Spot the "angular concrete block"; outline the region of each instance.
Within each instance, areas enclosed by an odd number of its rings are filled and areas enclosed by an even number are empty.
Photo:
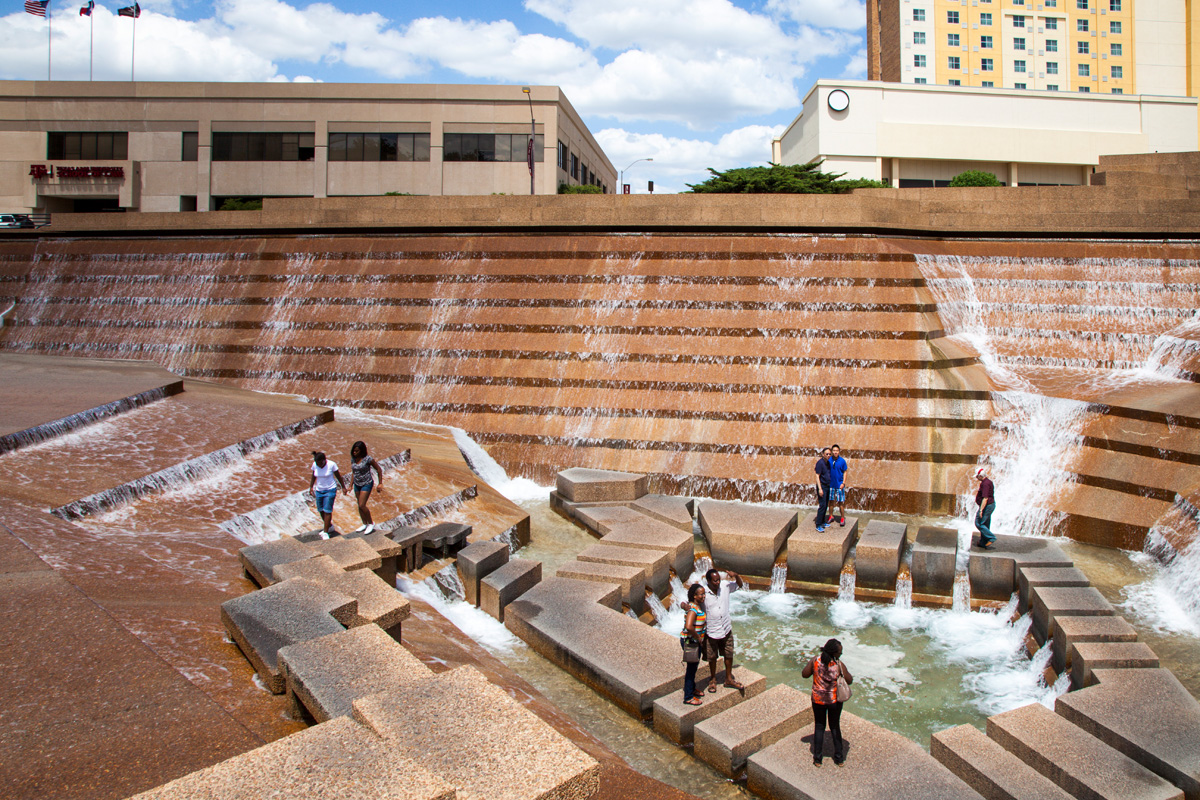
[[[564,564],[557,569],[556,577],[607,583],[619,586],[621,590],[621,601],[640,616],[645,609],[645,577],[644,570],[637,567],[595,562],[585,562],[574,560]]]
[[[408,527],[398,527],[393,529],[386,534],[402,550],[397,559],[397,573],[408,573],[420,568],[423,564],[424,560],[423,548],[425,533],[423,529]]]
[[[353,717],[387,740],[397,754],[420,761],[427,769],[459,789],[459,798],[495,798],[499,800],[582,800],[593,796],[599,784],[599,765],[595,760],[471,666],[462,666],[406,688],[403,693],[381,693],[355,701]]]
[[[1060,616],[1056,618],[1051,641],[1053,654],[1051,663],[1057,673],[1063,673],[1068,667],[1067,656],[1074,644],[1089,642],[1135,642],[1138,638],[1137,631],[1121,616],[1083,617]]]
[[[721,569],[730,569],[747,575],[770,576],[777,557],[783,550],[787,537],[797,526],[797,514],[792,510],[748,505],[743,503],[706,500],[699,504],[697,513],[701,528],[708,543],[714,565]]]
[[[1035,635],[1044,643],[1053,633],[1054,618],[1061,616],[1114,616],[1115,611],[1110,603],[1093,587],[1062,587],[1043,586],[1031,588],[1031,608]]]
[[[834,523],[821,532],[817,532],[813,523],[816,514],[809,514],[787,539],[787,553],[788,579],[819,583],[838,583],[843,565],[858,536],[858,518],[847,517],[845,528]]]
[[[239,549],[239,558],[245,574],[260,587],[267,587],[275,582],[273,571],[275,566],[315,557],[320,554],[309,545],[289,536],[284,536],[277,540]]]
[[[597,469],[571,468],[558,473],[556,480],[556,489],[562,497],[571,502],[624,501],[634,501],[648,493],[648,478],[644,475]]]
[[[227,631],[272,693],[279,694],[285,689],[278,669],[277,656],[279,648],[343,631],[344,627],[353,623],[357,616],[357,602],[353,597],[297,577],[222,603],[220,616]]]
[[[1058,545],[1044,538],[1000,535],[991,550],[986,551],[973,546],[970,551],[968,568],[973,596],[985,599],[1006,600],[1018,589],[1018,569],[1023,567],[1036,568],[1070,568],[1073,562],[1063,554]]]
[[[375,624],[399,639],[399,625],[410,615],[411,607],[409,601],[392,585],[388,585],[371,570],[345,571],[327,556],[321,556],[314,559],[277,566],[274,573],[278,580],[302,578],[325,586],[331,590],[357,599],[357,611],[349,626]]]
[[[618,586],[561,578],[548,578],[506,607],[505,626],[537,652],[634,716],[644,719],[650,715],[654,700],[682,688],[684,670],[678,636],[648,626],[619,612],[620,590]]]
[[[894,590],[900,563],[908,543],[907,525],[903,523],[871,520],[866,525],[858,541],[855,559],[856,585],[876,589]]]
[[[1069,647],[1067,660],[1070,664],[1072,688],[1081,689],[1089,686],[1093,683],[1092,674],[1093,669],[1152,669],[1160,666],[1158,657],[1146,643],[1136,642],[1082,642],[1074,643]]]
[[[1031,609],[1031,592],[1034,587],[1043,586],[1072,587],[1076,588],[1090,586],[1090,581],[1082,571],[1074,567],[1017,567],[1017,574],[1019,604],[1018,611],[1023,614]]]
[[[382,580],[390,586],[395,586],[398,572],[398,565],[404,554],[404,547],[389,537],[387,533],[378,530],[369,534],[357,533],[344,534],[346,539],[361,538],[374,549],[381,559],[381,566],[374,571]]]
[[[920,526],[913,543],[911,571],[914,593],[937,595],[948,595],[952,593],[955,573],[958,543],[958,532],[952,529],[924,526]]]
[[[754,754],[747,759],[748,785],[750,791],[768,798],[803,798],[807,800],[823,800],[827,798],[854,798],[860,800],[979,800],[979,795],[915,743],[843,710],[840,721],[847,752],[846,768],[839,769],[829,761],[833,753],[832,737],[826,732],[824,765],[818,768],[812,764],[813,723]]]
[[[658,596],[664,596],[669,588],[669,571],[670,557],[666,551],[601,544],[596,544],[586,548],[576,556],[576,560],[637,567],[643,571],[646,585]]]
[[[685,532],[644,516],[640,519],[626,523],[615,524],[600,540],[599,544],[639,548],[664,552],[669,556],[669,567],[684,581],[692,572],[695,559],[694,538],[691,532]]]
[[[811,695],[799,691],[785,684],[780,684],[764,691],[760,694],[695,725],[693,733],[694,755],[726,777],[733,778],[743,769],[747,758],[752,754],[807,725],[812,725]]]
[[[630,502],[626,500],[610,501],[594,503],[578,503],[565,499],[557,490],[550,491],[549,504],[552,511],[567,519],[586,525],[579,517],[581,510],[605,506],[627,507]]]
[[[308,546],[319,554],[328,556],[341,568],[348,571],[365,569],[374,570],[381,567],[382,560],[376,549],[361,538],[349,538],[340,536],[312,543]]]
[[[480,585],[480,608],[501,622],[504,622],[504,609],[513,601],[541,581],[541,562],[527,559],[512,559],[483,579]]]
[[[643,513],[626,505],[613,505],[601,505],[581,506],[575,509],[574,515],[576,520],[589,530],[598,536],[602,536],[608,533],[613,526],[650,519]]]
[[[293,703],[302,706],[318,723],[351,713],[351,705],[354,700],[384,691],[397,692],[406,686],[429,677],[433,674],[421,661],[377,626],[363,626],[281,648],[278,653],[279,668],[285,682],[287,692]]]
[[[423,548],[438,552],[442,558],[448,557],[451,552],[464,546],[472,532],[472,527],[461,523],[447,522],[435,525],[424,531]]]
[[[744,667],[735,666],[734,673],[736,680],[745,686],[744,692],[724,686],[725,670],[721,668],[716,675],[717,693],[709,693],[705,690],[712,681],[706,666],[701,668],[706,676],[697,678],[697,690],[703,698],[703,705],[696,706],[684,704],[682,691],[670,693],[656,700],[653,705],[653,722],[655,731],[676,744],[690,744],[693,740],[693,730],[695,725],[760,694],[766,689],[767,682],[765,677]]]
[[[646,495],[633,503],[631,507],[657,520],[690,534],[694,532],[694,513],[695,501],[691,499],[662,495]]]
[[[1179,790],[1110,746],[1038,703],[1032,704],[987,718],[987,735],[1070,794],[1076,797],[1100,800],[1180,800],[1183,796]]]
[[[483,579],[509,561],[509,546],[501,542],[487,541],[473,543],[459,551],[456,557],[456,566],[459,577],[464,587],[466,602],[478,607],[480,603],[479,598],[480,584]]]
[[[1098,669],[1092,672],[1098,683],[1086,689],[1071,692],[1057,699],[1055,709],[1058,714],[1181,789],[1188,800],[1200,800],[1200,704],[1168,669]],[[1131,712],[1130,703],[1135,697],[1137,708]]]
[[[966,724],[934,733],[931,740],[931,755],[987,800],[1069,800],[1070,796],[1055,784],[1003,748],[973,725]]]

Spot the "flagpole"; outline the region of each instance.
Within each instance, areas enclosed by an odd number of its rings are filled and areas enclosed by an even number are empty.
[[[52,79],[52,16],[49,4],[46,5],[46,15],[48,26],[48,81]]]
[[[89,61],[89,81],[93,81],[94,61],[94,11],[89,13],[90,25]]]
[[[136,26],[137,16],[135,15],[133,19],[131,51],[131,82],[135,82],[136,49]]]

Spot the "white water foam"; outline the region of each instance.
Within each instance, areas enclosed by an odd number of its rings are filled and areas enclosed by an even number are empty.
[[[450,427],[454,440],[475,473],[490,486],[514,503],[532,500],[546,500],[552,489],[541,486],[534,481],[526,478],[510,478],[502,466],[494,459],[462,429]]]
[[[397,589],[405,595],[427,603],[473,640],[492,653],[508,653],[521,644],[520,640],[499,622],[486,613],[458,598],[447,598],[438,587],[432,577],[422,582],[414,582],[400,576],[397,580]]]
[[[1142,583],[1124,587],[1123,592],[1126,599],[1122,604],[1123,610],[1155,630],[1163,633],[1184,634],[1200,637],[1200,531],[1195,520],[1189,520],[1191,528],[1190,544],[1181,552],[1175,550],[1162,534],[1161,523],[1169,519],[1177,523],[1181,522],[1182,514],[1170,512],[1148,533],[1144,553],[1131,554],[1135,561],[1151,569],[1151,577]]]

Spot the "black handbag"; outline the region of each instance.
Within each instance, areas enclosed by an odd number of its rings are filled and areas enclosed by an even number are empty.
[[[700,656],[700,642],[694,638],[688,637],[681,637],[680,641],[683,652],[683,663],[699,663],[701,659]]]

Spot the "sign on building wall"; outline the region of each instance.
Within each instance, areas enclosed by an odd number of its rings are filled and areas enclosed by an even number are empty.
[[[61,166],[37,164],[32,164],[29,174],[34,181],[46,179],[119,178],[124,179],[124,167],[118,166]]]

